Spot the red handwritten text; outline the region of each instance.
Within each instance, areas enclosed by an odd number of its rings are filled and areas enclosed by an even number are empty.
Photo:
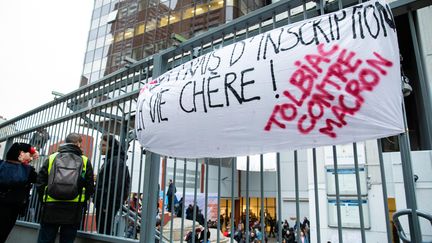
[[[387,75],[387,69],[394,65],[391,61],[381,56],[379,53],[373,52],[373,56],[369,59],[364,60],[356,57],[356,53],[345,49],[341,49],[337,44],[327,49],[321,43],[317,48],[317,53],[305,55],[303,61],[298,60],[294,63],[297,68],[289,79],[292,89],[283,91],[283,94],[286,99],[283,103],[275,105],[271,114],[264,128],[265,131],[270,131],[275,128],[280,128],[285,129],[288,122],[296,121],[298,131],[303,134],[307,134],[314,130],[320,120],[326,115],[325,120],[321,121],[318,130],[321,133],[333,138],[337,137],[335,128],[341,128],[347,124],[346,117],[348,115],[354,116],[361,108],[365,101],[364,92],[372,92],[379,83],[382,76]]]

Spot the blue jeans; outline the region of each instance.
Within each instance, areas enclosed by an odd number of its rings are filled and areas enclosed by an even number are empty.
[[[65,225],[53,224],[41,223],[41,227],[40,227],[38,239],[38,243],[54,243],[59,229],[60,227],[60,237],[59,242],[62,243],[73,243],[76,237],[77,232],[78,228],[78,225]]]

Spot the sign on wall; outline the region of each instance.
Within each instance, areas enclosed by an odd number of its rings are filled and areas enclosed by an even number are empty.
[[[357,196],[357,188],[355,168],[353,167],[344,167],[342,168],[338,168],[337,172],[338,176],[339,186],[339,194],[349,196]],[[332,166],[326,168],[326,185],[328,195],[336,195],[335,170]],[[359,175],[360,185],[360,194],[366,197],[368,193],[367,182],[367,175],[365,166],[360,166],[358,171]]]
[[[363,212],[364,227],[368,229],[370,228],[369,209],[369,204],[368,199],[362,199],[361,202],[356,199],[340,199],[341,219],[341,226],[349,228],[361,228],[360,220],[359,207],[359,203],[361,203]],[[328,225],[332,227],[338,227],[337,212],[337,202],[335,198],[327,200],[328,212]]]
[[[394,22],[389,6],[383,1],[371,1],[342,10],[276,29],[233,44],[194,59],[169,71],[150,82],[141,89],[137,105],[136,131],[142,146],[151,151],[165,155],[190,158],[207,157],[224,157],[263,153],[328,145],[343,144],[388,136],[403,132],[399,54]]]

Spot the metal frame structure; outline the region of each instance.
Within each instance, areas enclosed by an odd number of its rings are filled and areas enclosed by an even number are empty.
[[[173,224],[168,227],[164,225],[165,201],[162,199],[162,223],[159,233],[155,233],[157,203],[160,199],[159,192],[163,190],[163,199],[166,194],[165,184],[167,179],[167,162],[169,158],[143,150],[137,143],[134,131],[135,106],[139,91],[143,84],[172,68],[219,47],[231,44],[274,28],[336,10],[359,2],[352,0],[335,0],[328,3],[297,0],[288,0],[274,3],[165,50],[155,55],[136,62],[103,78],[97,82],[89,84],[15,118],[0,124],[0,142],[6,142],[6,149],[14,142],[27,142],[39,129],[45,129],[50,135],[48,142],[41,147],[41,159],[34,164],[38,170],[49,153],[55,150],[69,132],[77,132],[87,137],[84,153],[89,155],[95,169],[102,167],[104,159],[109,157],[113,158],[115,154],[99,153],[96,145],[104,134],[113,134],[128,152],[131,160],[129,165],[132,181],[136,182],[128,192],[116,187],[115,190],[128,195],[133,191],[143,195],[141,217],[135,213],[129,214],[130,206],[126,201],[124,206],[126,218],[121,225],[122,215],[112,209],[114,231],[96,235],[98,239],[107,240],[132,234],[133,241],[146,242],[155,242],[155,237],[164,242],[173,239]],[[250,221],[250,209],[249,190],[251,175],[248,156],[247,170],[241,173],[236,170],[236,159],[231,160],[228,167],[223,166],[224,161],[220,158],[217,163],[209,159],[189,161],[179,158],[174,159],[173,183],[184,184],[182,195],[186,195],[186,181],[191,175],[194,179],[193,199],[196,204],[198,187],[205,196],[205,208],[208,204],[209,171],[216,166],[217,196],[217,221],[220,222],[221,183],[221,168],[228,168],[231,174],[232,183],[229,187],[231,203],[231,220],[236,217],[234,212],[237,206],[234,202],[243,192],[246,199],[246,226]],[[411,242],[421,242],[422,238],[419,223],[408,136],[405,132],[399,136],[403,169],[403,175],[408,211],[409,221]],[[394,14],[408,14],[421,86],[427,87],[423,65],[419,52],[420,47],[418,43],[412,12],[421,7],[429,5],[430,1],[399,0],[391,3]],[[320,208],[318,187],[317,150],[312,148],[315,218],[314,229],[316,242],[321,242]],[[338,241],[343,243],[343,232],[338,171],[337,149],[334,145],[333,150],[336,196]],[[281,156],[278,152],[276,161],[277,167],[276,195],[277,215],[279,230],[276,238],[281,242],[283,237],[281,228],[282,212]],[[379,162],[386,219],[387,241],[392,242],[387,203],[387,192],[382,154],[379,142]],[[40,212],[36,193],[32,193],[28,214],[19,220],[24,227],[38,221]],[[299,164],[298,151],[293,152],[296,214],[296,224],[300,224]],[[101,222],[91,217],[94,211],[91,200],[88,204],[88,213],[82,229],[84,237],[89,236],[102,223],[106,225],[109,221]],[[264,200],[265,184],[263,166],[263,155],[261,155],[259,176],[260,184],[260,218],[264,220]],[[357,145],[353,144],[356,187],[358,202],[362,200],[357,152]],[[366,242],[362,203],[359,203],[359,213],[361,241]],[[199,212],[193,206],[192,232],[199,226],[196,221]],[[185,236],[185,215],[181,218],[180,239]],[[227,241],[234,242],[234,235],[237,225],[230,223],[231,234]],[[118,175],[127,171],[110,171],[109,175],[110,179],[116,180]],[[233,180],[244,181],[245,188],[235,188]],[[204,179],[198,180],[199,164],[205,171]],[[249,240],[250,228],[245,227],[246,240]],[[266,229],[265,220],[259,222],[261,229]],[[208,216],[205,210],[205,228],[209,227],[207,223]],[[295,8],[300,8],[300,14],[292,14]],[[217,234],[216,241],[222,241],[221,235]],[[216,230],[220,231],[223,225],[217,224]],[[300,237],[300,227],[297,227],[297,237]],[[185,204],[181,209],[184,215]],[[187,175],[192,170],[195,174]],[[199,242],[193,237],[192,242]],[[206,187],[201,189],[200,183]],[[428,89],[421,89],[429,93]],[[172,223],[174,217],[170,215]],[[169,234],[165,234],[167,227]],[[428,102],[427,107],[432,107]]]

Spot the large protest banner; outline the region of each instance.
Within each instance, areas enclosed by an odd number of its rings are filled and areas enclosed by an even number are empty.
[[[187,158],[235,156],[349,143],[393,135],[403,132],[402,100],[399,55],[395,25],[389,5],[382,1],[370,1],[343,10],[282,27],[233,44],[196,58],[175,68],[156,78],[141,89],[137,105],[136,131],[143,147],[158,154]]]

